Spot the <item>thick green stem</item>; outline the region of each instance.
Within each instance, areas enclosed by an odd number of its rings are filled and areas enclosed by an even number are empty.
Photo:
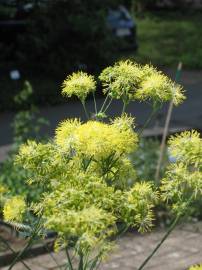
[[[13,254],[17,254],[16,253],[13,249],[7,242],[5,239],[0,236],[0,240],[6,245],[8,249],[12,251]],[[27,268],[25,269],[31,270],[31,269],[21,258],[20,262]]]
[[[128,104],[128,103],[124,101],[123,103],[122,114],[124,114],[126,110],[126,108]]]
[[[138,270],[142,270],[145,266],[155,254],[161,246],[171,233],[174,229],[178,223],[180,218],[181,218],[181,215],[178,215],[173,222],[164,236],[161,240],[157,245],[150,255],[147,257],[138,269]]]
[[[83,259],[84,259],[83,254],[80,254],[80,259],[79,263],[78,270],[83,270],[83,264],[84,266]]]

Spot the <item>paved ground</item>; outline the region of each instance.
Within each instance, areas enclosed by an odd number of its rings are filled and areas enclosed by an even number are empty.
[[[186,227],[176,229],[163,245],[161,249],[156,254],[145,268],[145,270],[187,270],[192,265],[202,262],[202,224],[198,223],[196,225],[184,226]],[[111,270],[115,269],[120,270],[137,270],[144,259],[151,251],[159,241],[165,232],[163,231],[158,231],[144,236],[133,233],[128,233],[118,241],[116,249],[114,250],[101,266],[99,270]],[[65,256],[63,252],[56,254],[52,254],[57,263],[48,255],[37,256],[36,258],[27,260],[26,263],[30,266],[32,270],[42,270],[59,269],[57,265],[63,266],[65,262]],[[25,269],[21,263],[18,263],[12,270],[23,270]],[[9,267],[3,267],[2,270],[7,270]]]
[[[182,105],[174,109],[171,121],[171,126],[188,126],[200,129],[202,130],[202,71],[183,71],[181,81],[181,83],[184,87],[186,91],[187,99]],[[74,117],[79,116],[82,118],[84,117],[82,109],[79,102],[72,101],[65,104],[51,107],[41,108],[41,115],[48,119],[50,122],[50,126],[44,129],[42,133],[46,133],[50,136],[54,134],[54,129],[59,122],[63,119],[69,117]],[[14,114],[12,113],[0,113],[0,145],[4,145],[12,143],[12,130],[10,125],[12,121]],[[138,126],[141,126],[150,113],[150,107],[147,105],[134,102],[128,107],[128,112],[135,116],[136,116]],[[120,102],[114,102],[109,113],[110,115],[114,115],[118,114],[121,110],[121,106]],[[159,122],[164,123],[166,108],[159,114]],[[92,111],[93,109],[93,104],[92,100],[88,100],[87,107]],[[174,76],[174,71],[165,71],[169,76],[173,78]],[[100,97],[98,100],[98,106],[103,103],[103,98]]]

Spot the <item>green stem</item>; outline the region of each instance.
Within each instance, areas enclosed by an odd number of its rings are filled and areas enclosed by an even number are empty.
[[[89,117],[86,107],[85,101],[84,100],[80,102],[82,103],[85,114],[85,115],[88,121]]]
[[[22,256],[27,250],[31,245],[34,239],[34,238],[37,234],[39,229],[39,226],[41,218],[40,216],[39,219],[33,232],[33,234],[30,238],[27,244],[16,257],[13,261],[8,269],[9,270],[11,270],[13,267],[17,262],[18,261],[19,261]]]
[[[174,102],[173,104],[173,99],[172,99],[169,104],[168,110],[167,112],[166,119],[164,127],[163,134],[160,147],[160,151],[157,165],[156,169],[155,178],[156,183],[158,184],[159,182],[160,171],[163,160],[166,143],[166,139],[168,134],[170,122],[173,110]],[[176,71],[175,81],[178,82],[180,78],[182,66],[182,65],[181,61],[178,65],[177,72]],[[175,94],[175,88],[173,94],[174,96]]]
[[[97,105],[95,97],[95,93],[93,91],[93,97],[94,103],[95,113],[97,116]]]
[[[127,106],[128,104],[128,103],[124,101],[123,104],[122,114],[124,114]]]
[[[69,270],[73,270],[73,266],[71,260],[68,249],[68,247],[65,249],[66,253],[68,262],[67,265],[66,270],[67,268],[67,267],[71,269]]]
[[[0,236],[0,240],[6,245],[8,249],[12,251],[13,254],[17,254],[16,253],[13,249],[7,242],[4,238]],[[21,258],[20,262],[27,268],[25,269],[31,270],[31,269]]]
[[[139,136],[141,136],[143,132],[148,125],[151,121],[155,115],[158,111],[158,109],[152,109],[152,111],[148,118],[145,122],[139,133]]]
[[[138,269],[138,270],[142,270],[145,266],[155,254],[161,246],[171,233],[173,231],[177,224],[181,216],[182,215],[178,215],[173,222],[164,236],[161,240],[157,245],[150,255],[147,257]]]
[[[78,270],[83,270],[83,254],[80,254],[80,259],[79,263]]]
[[[41,241],[44,246],[49,254],[49,255],[55,263],[57,265],[58,269],[62,269],[61,268],[55,257],[52,255],[51,251],[46,243],[42,240],[43,241]]]
[[[90,267],[90,270],[97,269],[97,267],[95,267],[99,265],[100,255],[99,253],[92,261],[92,263]]]
[[[107,101],[109,97],[109,95],[108,93],[105,99],[99,112],[99,113],[103,113],[102,112]]]
[[[111,98],[108,104],[103,112],[105,113],[107,111],[111,104],[113,100],[112,98]]]
[[[20,260],[20,256],[21,258],[22,256],[31,245],[33,241],[34,237],[34,234],[30,239],[27,244],[24,248],[17,256],[13,261],[9,268],[7,269],[10,270],[11,270],[16,263]]]

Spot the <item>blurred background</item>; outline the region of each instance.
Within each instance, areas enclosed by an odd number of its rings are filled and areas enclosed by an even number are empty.
[[[55,125],[62,119],[69,116],[83,115],[74,99],[68,106],[65,99],[61,97],[61,83],[69,73],[79,70],[84,70],[97,76],[103,68],[121,59],[131,59],[141,63],[151,63],[174,79],[177,66],[180,61],[184,64],[180,80],[187,92],[188,99],[182,106],[176,109],[171,122],[173,126],[201,128],[201,121],[202,75],[201,71],[202,65],[202,1],[198,0],[74,0],[60,0],[56,1],[46,0],[0,0],[0,119],[1,124],[0,145],[6,145],[12,143],[13,131],[11,124],[17,111],[27,109],[32,104],[37,105],[42,116],[49,120],[50,125],[42,128],[42,132],[52,135]],[[29,81],[34,90],[28,101],[17,105],[13,97],[23,88],[25,79]],[[140,104],[133,104],[128,111],[136,115],[140,126],[147,117],[150,107]],[[119,107],[118,102],[110,113],[115,114]],[[164,122],[164,113],[159,114],[159,123]],[[101,92],[97,94],[101,102],[103,98]],[[89,99],[89,109],[92,104]]]
[[[68,117],[78,117],[85,119],[82,107],[76,98],[67,99],[61,96],[61,85],[66,76],[75,71],[81,70],[94,75],[97,79],[102,69],[120,60],[129,59],[141,64],[151,64],[182,85],[187,98],[183,104],[173,109],[167,135],[187,129],[195,129],[201,132],[202,128],[202,0],[0,0],[0,184],[7,187],[11,195],[20,195],[26,198],[29,203],[38,200],[41,193],[40,189],[26,183],[30,176],[19,166],[15,166],[15,156],[21,144],[30,139],[46,140],[54,135],[54,131],[59,122]],[[137,173],[138,179],[148,179],[159,185],[156,176],[157,170],[160,177],[164,175],[166,166],[172,161],[165,147],[166,142],[160,143],[164,128],[169,105],[167,103],[143,132],[144,138],[140,140],[139,149],[130,156],[131,160]],[[181,235],[178,230],[174,236],[177,240],[178,235],[193,242],[183,244],[188,249],[180,261],[175,252],[181,249],[182,242],[167,249],[175,253],[167,255],[167,260],[160,264],[160,269],[169,262],[173,269],[185,269],[193,263],[201,261],[201,235],[197,234],[193,240],[187,232]],[[127,112],[135,116],[137,130],[141,130],[152,109],[150,105],[145,103],[132,102],[127,108]],[[170,222],[171,218],[167,210],[160,206],[157,210],[157,224],[165,228]],[[0,235],[9,240],[12,245],[19,247],[22,243],[1,225],[2,212],[0,204]],[[200,221],[200,229],[196,231],[201,233],[202,215],[202,203],[200,199],[192,210],[191,220]],[[119,101],[113,101],[108,113],[111,117],[121,113],[122,105]],[[98,107],[103,103],[104,97],[99,80],[96,95]],[[0,245],[0,267],[10,263],[9,259],[5,262],[1,254],[7,254],[7,246]],[[89,96],[86,106],[91,113],[94,109],[93,97]],[[173,268],[173,261],[179,261],[184,268]],[[160,144],[164,146],[161,151],[162,155],[162,161],[159,157]],[[124,244],[123,249],[127,253],[130,246]],[[126,261],[136,253],[126,255]],[[146,249],[149,242],[140,240],[145,245]],[[182,63],[182,69],[177,69]],[[197,249],[193,248],[197,242]]]

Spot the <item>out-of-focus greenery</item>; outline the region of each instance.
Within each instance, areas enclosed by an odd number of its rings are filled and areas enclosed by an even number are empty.
[[[14,97],[14,101],[19,108],[21,108],[21,105],[27,106],[26,110],[20,110],[16,115],[12,124],[14,132],[14,143],[16,148],[17,148],[23,143],[32,138],[37,138],[42,125],[48,125],[48,121],[45,119],[41,117],[39,117],[39,112],[38,108],[34,105],[31,103],[30,99],[33,93],[32,87],[28,81],[27,80],[24,84],[24,88],[23,90],[19,92],[19,94]]]
[[[29,81],[33,87],[34,91],[31,97],[32,103],[34,104],[41,105],[39,104],[45,105],[61,103],[63,100],[59,94],[60,84],[58,80],[48,76],[46,76],[43,78],[39,76],[37,77],[33,74],[28,76],[27,76]],[[1,91],[0,100],[0,111],[11,110],[18,110],[19,106],[14,102],[13,97],[13,96],[17,95],[19,89],[22,89],[24,83],[23,79],[18,81],[12,81],[8,76],[4,76],[1,81],[1,76],[0,79],[0,87]],[[21,109],[25,109],[25,104],[21,104]],[[22,73],[22,79],[24,76],[23,75]]]
[[[94,71],[110,62],[117,47],[114,42],[113,35],[111,35],[106,23],[107,12],[110,7],[116,5],[122,1],[116,0],[117,1],[107,0],[103,1],[97,0],[87,0],[69,1],[66,0],[62,1],[47,1],[46,5],[36,7],[29,18],[26,32],[18,37],[19,46],[16,56],[20,63],[30,68],[35,68],[39,71],[43,70],[43,74],[61,74],[61,72],[68,72],[80,69]],[[40,63],[35,60],[40,58]]]
[[[152,179],[155,183],[155,176],[160,149],[160,142],[158,139],[150,138],[142,138],[139,144],[139,147],[131,156],[132,161],[137,174],[137,178],[140,179],[146,179],[144,180]],[[165,172],[166,166],[168,163],[168,155],[166,151],[165,153],[161,168],[161,177],[163,176]]]
[[[20,167],[18,165],[14,166],[15,155],[18,150],[20,145],[25,142],[29,139],[39,138],[39,132],[42,126],[48,124],[47,120],[43,118],[39,117],[39,112],[36,106],[33,105],[31,100],[33,92],[32,87],[28,81],[26,81],[23,90],[18,93],[19,94],[14,97],[14,101],[19,110],[16,115],[12,124],[14,135],[13,143],[11,151],[8,157],[0,166],[0,185],[6,186],[8,189],[10,194],[15,195],[21,195],[25,196],[29,200],[36,200],[40,195],[40,187],[33,186],[31,187],[28,186],[27,181],[30,176],[27,172]],[[27,108],[21,111],[20,108],[22,105]]]
[[[182,12],[178,11],[166,11],[162,12],[154,11],[145,13],[143,17],[137,17],[136,19],[138,27],[138,37],[139,49],[137,55],[131,55],[132,58],[143,63],[150,62],[153,64],[160,66],[176,66],[176,62],[182,61],[185,68],[189,68],[198,69],[202,68],[202,46],[201,48],[202,40],[202,30],[201,26],[202,22],[201,11],[190,12],[186,11]]]

